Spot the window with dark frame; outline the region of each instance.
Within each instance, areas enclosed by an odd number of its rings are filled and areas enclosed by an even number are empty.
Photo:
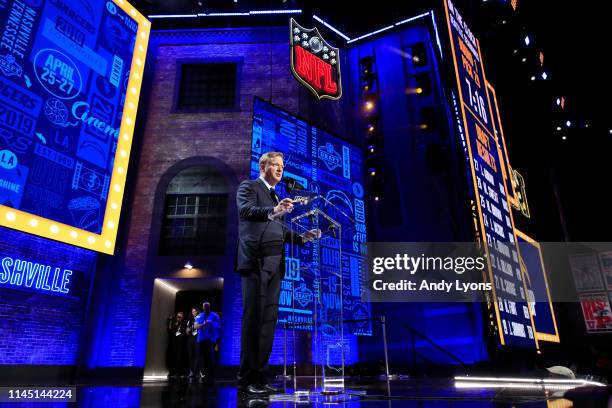
[[[204,194],[200,195],[166,195],[164,224],[162,230],[162,237],[160,251],[162,255],[219,255],[224,253],[225,245],[226,218],[228,195],[224,194]]]
[[[223,176],[211,166],[193,166],[183,170],[172,179],[167,188],[165,197],[163,218],[160,238],[159,255],[166,256],[178,256],[182,255],[195,256],[221,255],[225,253],[226,240],[228,199],[229,195],[228,188]]]
[[[224,110],[236,109],[237,104],[236,96],[237,78],[237,63],[233,62],[216,62],[212,63],[182,63],[180,70],[180,81],[175,110],[193,111]]]

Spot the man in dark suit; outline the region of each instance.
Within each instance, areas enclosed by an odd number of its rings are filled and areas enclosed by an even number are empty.
[[[238,374],[238,382],[248,394],[262,394],[281,391],[269,385],[266,376],[269,358],[271,353],[278,313],[278,304],[280,292],[280,283],[284,276],[284,244],[288,239],[298,243],[320,236],[320,231],[310,231],[302,236],[290,233],[281,223],[270,220],[269,215],[282,220],[285,214],[293,210],[293,201],[288,198],[279,201],[274,188],[281,181],[284,169],[283,154],[279,152],[269,152],[262,155],[259,162],[261,176],[255,180],[246,180],[241,183],[237,192],[237,204],[239,215],[239,236],[236,269],[241,275],[243,308],[240,367]]]

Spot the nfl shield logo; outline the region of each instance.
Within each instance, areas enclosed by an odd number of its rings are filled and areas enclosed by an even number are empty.
[[[320,99],[324,98],[338,100],[342,95],[341,82],[339,51],[324,40],[317,28],[307,29],[301,26],[292,18],[290,22],[291,68],[292,72],[296,79],[308,88]]]

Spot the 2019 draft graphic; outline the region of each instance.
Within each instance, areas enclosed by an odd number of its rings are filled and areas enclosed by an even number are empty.
[[[251,163],[251,177],[255,178],[259,176],[258,162],[261,155],[268,151],[282,151],[285,156],[285,176],[298,181],[308,190],[320,194],[356,221],[356,226],[348,225],[349,221],[341,218],[337,219],[342,224],[342,272],[343,296],[339,298],[336,290],[321,288],[321,296],[324,307],[334,311],[343,306],[344,320],[368,319],[371,313],[369,306],[361,301],[360,271],[364,260],[363,248],[366,240],[362,158],[358,148],[279,109],[259,99],[255,99],[254,109]],[[289,323],[310,324],[312,304],[315,300],[315,291],[312,280],[300,273],[300,267],[310,255],[304,246],[296,258],[286,257],[286,275],[281,287],[279,314],[279,322],[285,322],[296,316],[301,316],[303,321]],[[332,245],[333,240],[322,239],[320,246],[320,257],[321,267],[339,265],[340,250]],[[351,323],[349,329],[352,334],[370,335],[372,329],[369,321]],[[288,196],[282,182],[277,189],[280,197]],[[295,290],[293,303],[290,280],[294,282]],[[288,243],[286,253],[291,253]]]
[[[126,1],[120,0],[121,6],[111,1],[22,0],[0,1],[0,142],[0,205],[96,234],[102,234],[122,123],[125,104],[133,99],[139,90],[130,85],[131,66],[138,40],[139,24],[145,19],[133,9],[128,14]]]

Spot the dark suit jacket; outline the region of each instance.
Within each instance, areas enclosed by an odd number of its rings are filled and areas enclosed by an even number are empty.
[[[296,243],[302,243],[301,237],[297,234],[291,234],[288,229],[276,222],[269,221],[268,217],[276,205],[270,194],[269,190],[260,178],[253,180],[245,180],[239,186],[236,197],[239,216],[239,236],[235,270],[239,272],[259,269],[260,261],[264,256],[281,255],[279,269],[282,278],[285,272],[284,249],[284,242],[294,239]]]

